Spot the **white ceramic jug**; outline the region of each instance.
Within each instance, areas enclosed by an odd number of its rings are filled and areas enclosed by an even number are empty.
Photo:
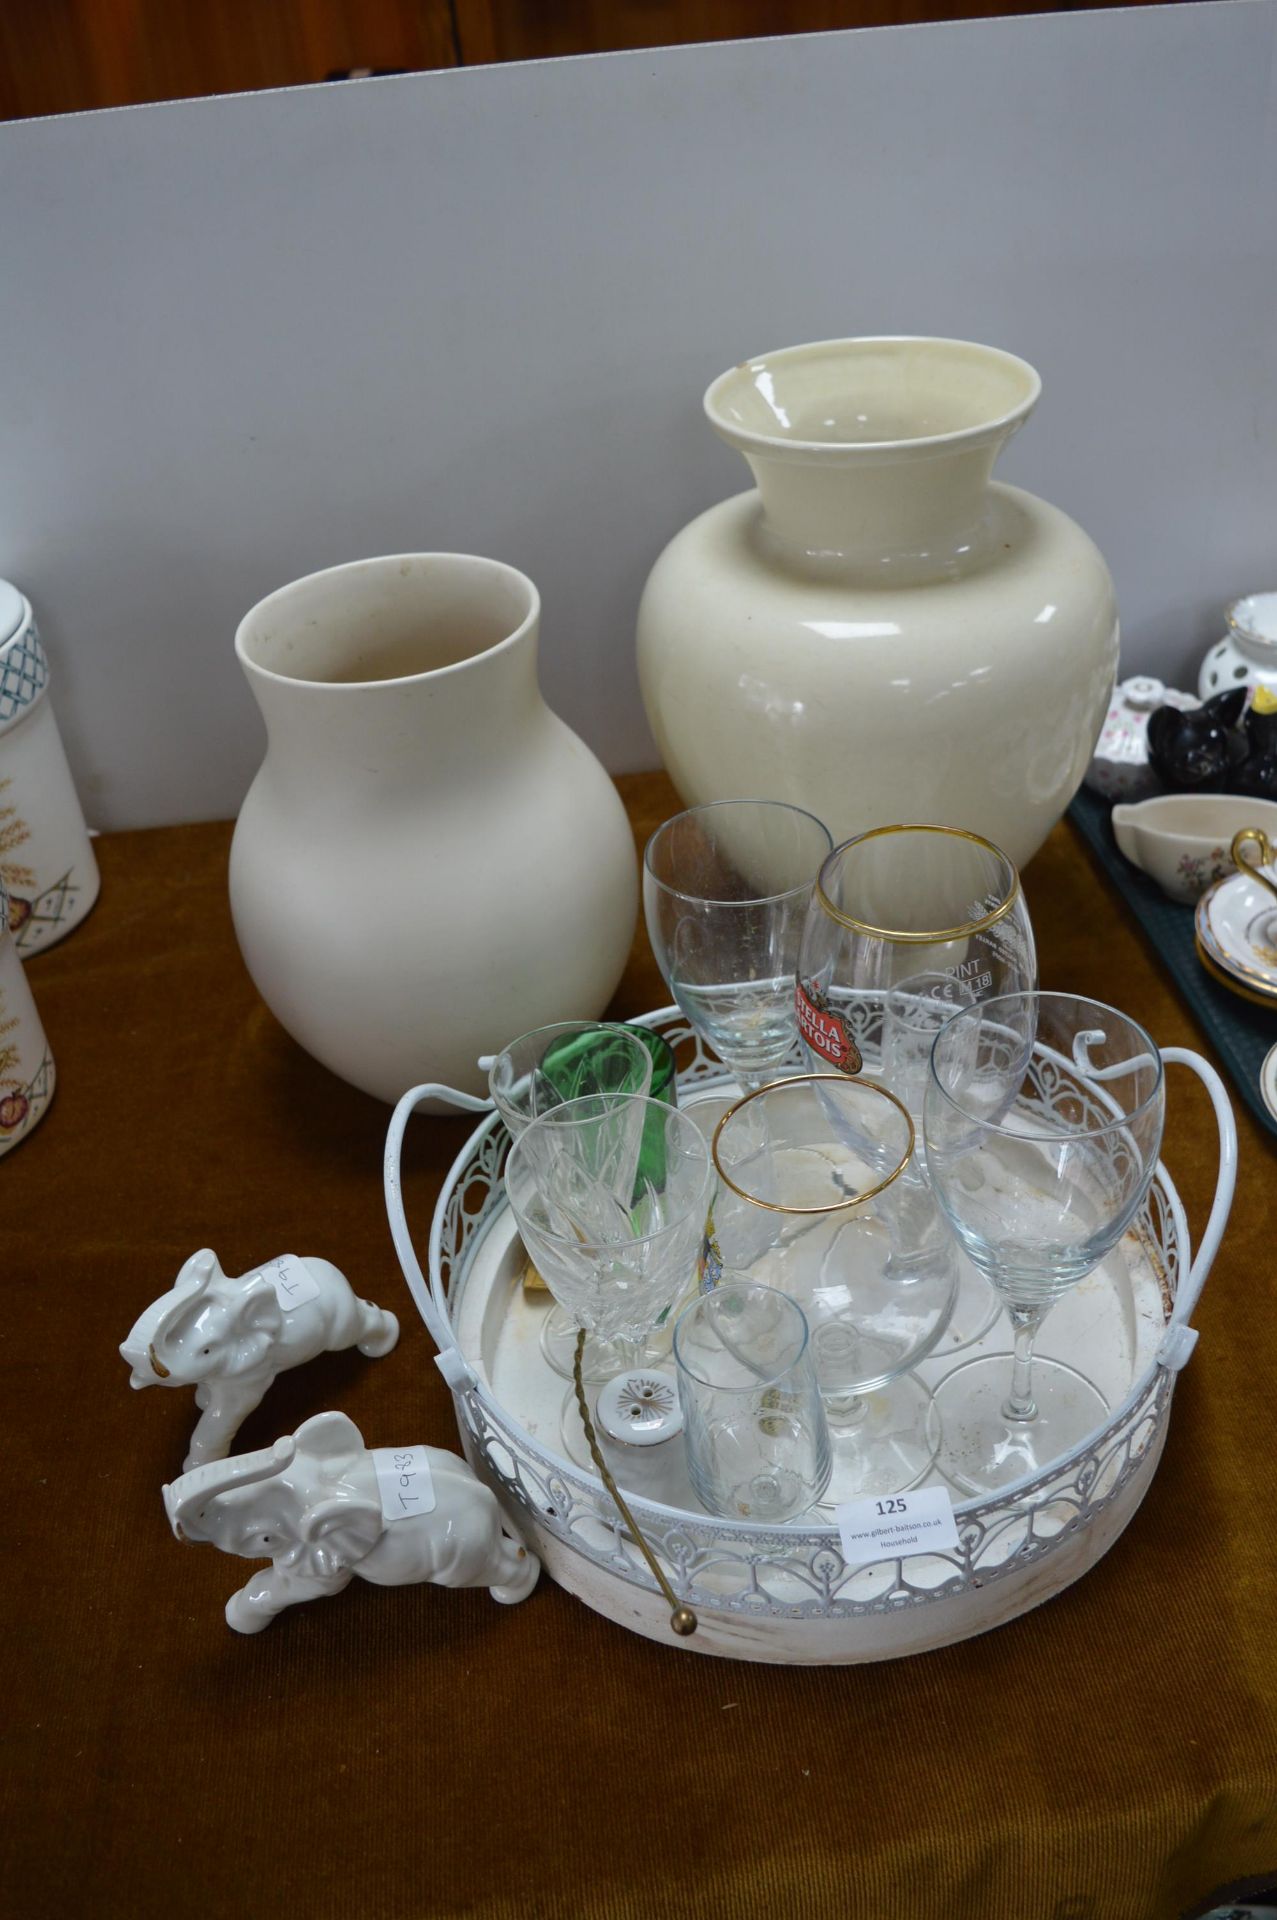
[[[638,657],[644,701],[668,771],[689,806],[747,794],[797,804],[816,814],[839,840],[877,826],[919,821],[968,828],[996,842],[1019,866],[1036,850],[1083,780],[1114,684],[1119,639],[1112,582],[1096,546],[1066,515],[1025,491],[989,481],[999,449],[1033,409],[1041,382],[1027,362],[1002,351],[960,341],[904,338],[831,341],[766,354],[722,374],[704,396],[710,424],[751,466],[758,488],[709,509],[674,538],[653,569],[639,610]]]
[[[530,579],[493,560],[447,553],[368,559],[309,576],[267,597],[240,623],[235,648],[266,722],[269,749],[239,816],[231,851],[230,900],[242,953],[260,993],[292,1037],[345,1081],[389,1101],[415,1081],[442,1081],[477,1093],[484,1082],[476,1060],[539,1024],[601,1013],[624,969],[637,915],[637,868],[631,832],[617,791],[592,753],[544,704],[535,672],[540,599]]]

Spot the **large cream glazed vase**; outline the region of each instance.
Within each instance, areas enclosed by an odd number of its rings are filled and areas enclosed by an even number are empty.
[[[475,1063],[526,1030],[561,1019],[594,1017],[605,1008],[626,962],[637,913],[637,870],[632,838],[620,796],[594,755],[545,705],[536,678],[539,596],[526,576],[493,560],[450,554],[415,554],[363,561],[310,576],[271,595],[244,617],[235,648],[266,722],[269,748],[237,820],[230,860],[231,907],[244,960],[264,1000],[296,1041],[345,1080],[387,1101],[425,1080],[477,1093],[487,1082]]]
[[[822,342],[765,355],[722,374],[704,397],[711,426],[750,463],[758,488],[710,508],[674,538],[652,570],[639,611],[638,656],[644,702],[668,771],[689,805],[748,794],[799,804],[821,817],[837,840],[873,827],[909,820],[965,827],[989,837],[1022,865],[1041,843],[1080,785],[1107,709],[1117,667],[1118,631],[1113,585],[1099,550],[1069,517],[1029,493],[990,480],[997,453],[1034,408],[1041,382],[1029,364],[1003,351],[956,340],[893,338]]]

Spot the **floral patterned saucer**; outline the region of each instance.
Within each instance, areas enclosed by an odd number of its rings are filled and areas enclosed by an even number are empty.
[[[1235,985],[1250,995],[1277,1005],[1277,899],[1261,881],[1248,872],[1237,872],[1208,889],[1196,908],[1195,929],[1199,954],[1213,974],[1226,976],[1225,984]]]

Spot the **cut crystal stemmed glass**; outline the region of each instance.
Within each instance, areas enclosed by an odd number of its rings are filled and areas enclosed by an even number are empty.
[[[615,1023],[576,1021],[551,1024],[519,1036],[489,1062],[489,1093],[512,1138],[518,1138],[532,1121],[568,1100],[605,1093],[648,1095],[659,1068],[663,1097],[674,1103],[673,1057],[662,1036]],[[552,1369],[565,1379],[571,1379],[577,1326],[572,1316],[556,1303],[545,1313],[540,1332],[541,1352]],[[640,1360],[630,1349],[591,1339],[583,1361],[586,1379],[600,1381]],[[666,1343],[643,1357],[643,1363],[657,1363],[666,1353]]]
[[[591,1457],[674,1611],[674,1631],[691,1632],[696,1620],[680,1605],[623,1500],[601,1454],[588,1409],[580,1363],[587,1335],[637,1344],[688,1288],[704,1232],[711,1177],[710,1155],[701,1132],[688,1117],[662,1103],[634,1096],[601,1095],[564,1103],[535,1120],[513,1144],[505,1165],[505,1189],[523,1239],[555,1299],[573,1315],[578,1327],[574,1383],[576,1400]],[[648,1153],[654,1135],[659,1135],[659,1157]]]
[[[906,1105],[919,1133],[913,1179],[927,1177],[920,1123],[933,1040],[954,1013],[998,994],[1027,990],[1036,985],[1036,956],[1032,930],[1015,865],[991,842],[964,830],[930,825],[896,825],[863,832],[834,849],[823,864],[806,918],[798,968],[797,1017],[811,1065],[879,1076]],[[1001,1305],[975,1269],[963,1262],[957,1304],[945,1341],[953,1352],[986,1334],[998,1317]]]
[[[988,1491],[1037,1472],[1082,1442],[1108,1415],[1101,1391],[1077,1369],[1053,1358],[1033,1358],[1036,1335],[1055,1300],[1085,1279],[1117,1245],[1139,1212],[1156,1166],[1164,1119],[1163,1057],[1142,1027],[1108,1005],[1067,994],[1030,992],[993,999],[956,1015],[935,1038],[924,1110],[928,1168],[934,1192],[964,1250],[1007,1304],[1014,1336],[1014,1356],[990,1355],[956,1366],[936,1390],[946,1429],[940,1468],[964,1492]]]
[[[803,809],[774,801],[734,800],[693,808],[667,821],[650,839],[645,850],[643,884],[646,924],[657,963],[680,1009],[744,1087],[756,1088],[779,1072],[797,1039],[794,988],[799,942],[817,873],[833,842],[825,826]]]

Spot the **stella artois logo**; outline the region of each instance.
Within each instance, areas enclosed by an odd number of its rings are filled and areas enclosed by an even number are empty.
[[[862,1067],[862,1057],[841,1016],[830,1010],[827,994],[813,984],[809,985],[798,979],[796,983],[796,1006],[799,1029],[806,1044],[823,1059],[839,1071],[851,1075],[859,1074]]]

